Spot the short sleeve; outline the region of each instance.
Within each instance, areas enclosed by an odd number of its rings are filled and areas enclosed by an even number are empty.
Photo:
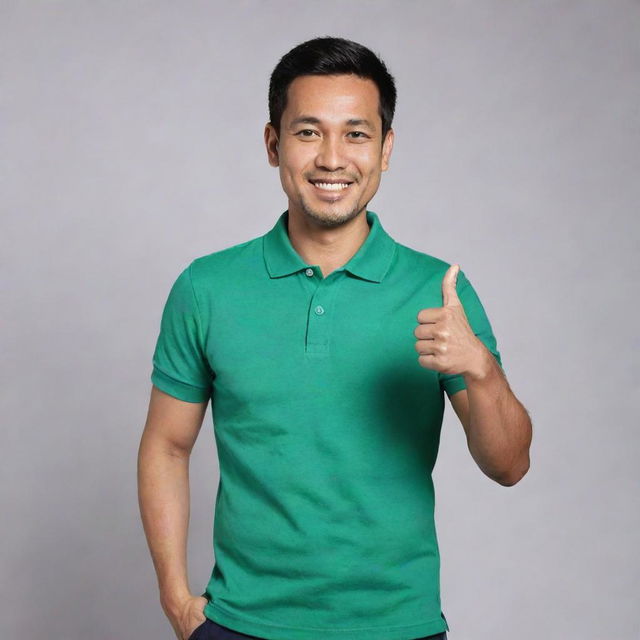
[[[202,337],[203,333],[196,299],[191,277],[191,264],[178,277],[171,288],[163,310],[160,326],[160,330],[153,355],[151,379],[152,383],[162,391],[179,399],[190,402],[202,402],[211,398],[212,380],[212,372],[203,349]]]
[[[476,292],[464,273],[460,270],[457,277],[456,290],[462,304],[469,323],[474,333],[492,354],[498,363],[502,367],[501,355],[497,348],[497,342],[490,323],[484,308]],[[446,374],[438,373],[440,386],[449,396],[467,387],[462,374]]]

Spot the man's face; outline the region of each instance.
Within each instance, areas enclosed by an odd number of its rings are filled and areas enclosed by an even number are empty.
[[[282,186],[288,197],[290,215],[299,215],[309,218],[324,227],[336,227],[354,218],[365,209],[378,189],[382,171],[386,171],[393,143],[393,131],[389,130],[382,145],[382,123],[378,112],[379,96],[377,86],[373,81],[352,75],[314,76],[309,75],[296,78],[289,86],[287,106],[282,116],[279,141],[273,128],[269,123],[264,130],[270,165],[279,167]],[[322,185],[323,181],[334,183],[333,187]]]

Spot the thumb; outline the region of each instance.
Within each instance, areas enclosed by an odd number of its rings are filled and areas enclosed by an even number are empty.
[[[443,278],[442,285],[443,306],[462,305],[457,294],[456,287],[457,278],[460,268],[458,264],[453,264],[448,269]]]

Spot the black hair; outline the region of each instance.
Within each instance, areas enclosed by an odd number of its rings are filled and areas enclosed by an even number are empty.
[[[281,120],[282,115],[287,105],[287,94],[289,86],[295,78],[304,75],[354,74],[364,79],[370,79],[377,85],[379,92],[379,113],[382,123],[382,140],[391,127],[396,105],[396,91],[394,79],[381,59],[367,47],[353,41],[338,37],[317,37],[299,44],[284,55],[274,69],[270,77],[268,101],[270,122],[279,137]]]

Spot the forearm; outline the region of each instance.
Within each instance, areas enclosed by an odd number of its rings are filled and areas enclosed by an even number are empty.
[[[161,603],[166,613],[171,613],[181,601],[190,596],[188,582],[186,553],[190,503],[189,476],[189,454],[170,449],[154,441],[146,441],[143,436],[138,457],[138,492],[140,509],[145,533],[157,576]]]
[[[471,455],[480,467],[487,475],[503,485],[512,485],[519,481],[529,468],[529,447],[531,442],[532,430],[530,419],[525,409],[512,392],[501,368],[491,353],[486,350],[486,357],[478,369],[465,375],[469,408],[468,444]]]

